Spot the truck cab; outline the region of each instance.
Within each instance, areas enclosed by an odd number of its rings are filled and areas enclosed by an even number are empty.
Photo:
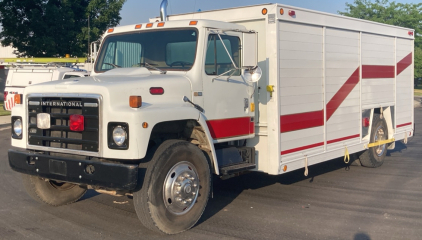
[[[140,220],[151,229],[167,233],[176,233],[192,227],[201,216],[207,202],[211,187],[211,174],[227,175],[254,169],[254,147],[244,147],[245,139],[254,138],[254,92],[262,70],[257,65],[256,33],[236,24],[207,20],[181,20],[140,24],[109,29],[102,43],[90,77],[65,79],[27,87],[12,112],[12,145],[22,150],[9,150],[9,161],[13,169],[24,174],[24,183],[28,183],[28,191],[36,194],[38,200],[55,205],[67,204],[80,198],[87,189],[93,189],[103,193],[134,196]],[[228,146],[228,142],[236,142],[238,147]],[[165,217],[167,211],[173,215],[169,218]],[[58,194],[63,194],[62,198],[53,197]],[[160,205],[152,210],[151,205]],[[141,171],[140,165],[147,170]]]

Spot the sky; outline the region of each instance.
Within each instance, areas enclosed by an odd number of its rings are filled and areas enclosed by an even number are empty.
[[[338,11],[344,11],[346,2],[352,3],[355,0],[276,0],[278,1],[272,0],[168,0],[168,6],[167,10],[169,15],[176,14],[194,12],[200,9],[203,11],[252,5],[267,3],[272,2],[320,11],[337,14]],[[127,25],[148,22],[150,18],[159,16],[159,8],[162,0],[127,0],[122,9],[121,14],[122,19],[119,25]],[[421,0],[395,0],[395,2],[408,3],[419,3]]]

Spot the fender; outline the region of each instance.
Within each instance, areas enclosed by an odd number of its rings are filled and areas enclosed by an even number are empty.
[[[203,113],[200,113],[198,121],[199,125],[200,124],[204,131],[209,144],[210,149],[211,151],[213,167],[214,167],[214,171],[216,175],[219,175],[219,170],[218,163],[213,142],[213,138],[211,136],[210,132],[206,123],[206,118]]]

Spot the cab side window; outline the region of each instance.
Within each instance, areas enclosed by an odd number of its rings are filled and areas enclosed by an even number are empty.
[[[219,75],[230,70],[230,69],[235,69],[218,35],[214,34],[210,34],[208,40],[206,57],[205,64],[205,70],[207,75]],[[220,35],[226,47],[237,67],[241,66],[240,65],[240,40],[238,37],[230,36]],[[235,70],[233,76],[240,76],[240,70]],[[229,72],[224,75],[229,75],[233,72]]]

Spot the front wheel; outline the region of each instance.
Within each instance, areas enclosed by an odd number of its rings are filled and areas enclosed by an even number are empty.
[[[134,193],[134,206],[139,219],[146,227],[154,231],[170,234],[175,234],[189,229],[195,225],[202,215],[204,211],[209,197],[211,181],[211,177],[209,164],[203,152],[196,146],[185,141],[177,140],[167,140],[157,150],[148,166],[142,189]]]
[[[78,200],[85,194],[86,190],[82,188],[75,184],[69,183],[59,182],[42,178],[35,176],[23,174],[22,177],[24,186],[28,194],[35,200],[42,203],[54,206],[58,206],[65,205],[76,202]]]

